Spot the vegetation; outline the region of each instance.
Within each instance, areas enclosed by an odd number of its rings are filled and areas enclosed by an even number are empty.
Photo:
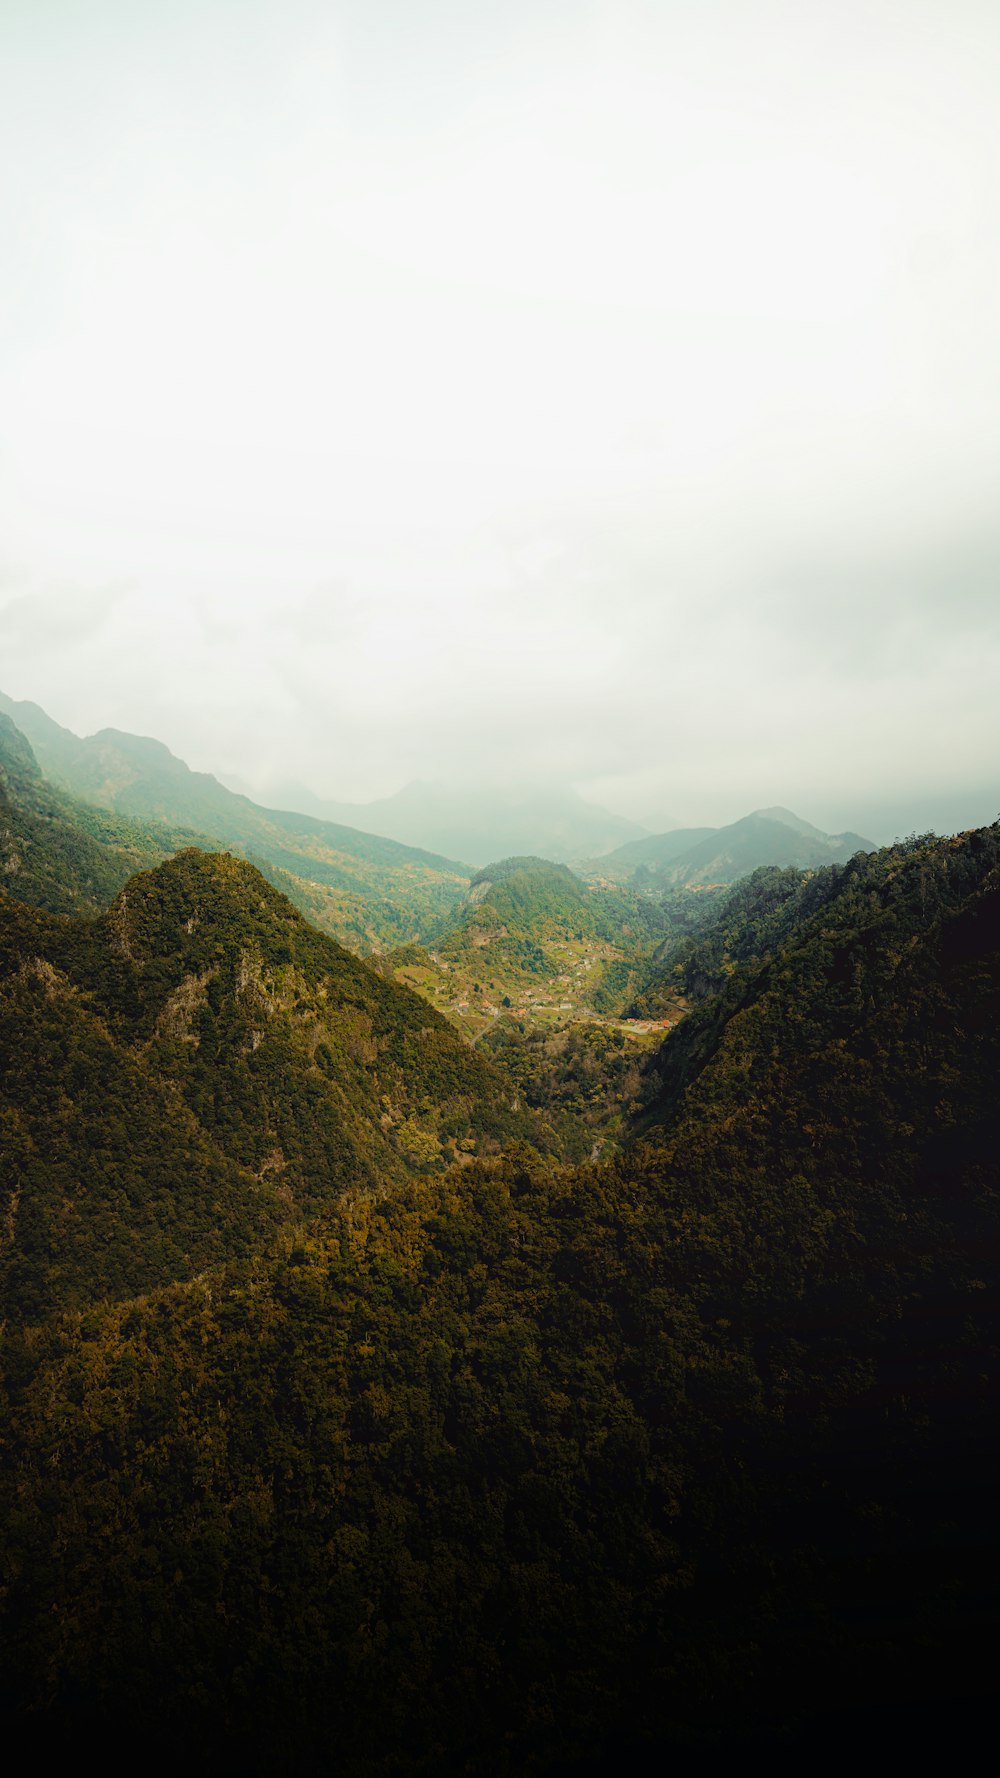
[[[104,1294],[125,1294],[194,1274],[229,1251],[242,1251],[268,1227],[308,1215],[346,1190],[375,1190],[465,1153],[498,1151],[502,1142],[536,1133],[505,1078],[458,1040],[443,1020],[415,996],[382,980],[312,927],[247,864],[190,851],[131,881],[104,918],[80,923],[38,916],[7,898],[0,899],[0,1024],[8,1060],[3,1083],[3,1186],[8,1235],[0,1265],[1,1302],[28,1316]]]
[[[18,1181],[5,1222],[9,1313],[2,1344],[0,1624],[5,1722],[44,1752],[212,1772],[336,1772],[339,1778],[564,1778],[788,1751],[799,1761],[864,1745],[908,1759],[941,1724],[961,1758],[956,1718],[991,1695],[996,1618],[997,1295],[1000,1288],[1000,826],[949,840],[921,839],[814,874],[765,871],[728,900],[718,926],[685,943],[676,979],[699,1004],[636,1078],[611,1032],[581,1030],[559,1059],[524,1031],[520,1090],[424,1005],[317,933],[244,862],[187,853],[132,882],[99,920],[60,919],[3,903],[3,1129]],[[602,903],[560,877],[530,885],[518,860],[467,911],[476,930],[517,937],[536,889],[553,930],[601,916]],[[538,1151],[572,1124],[586,1143],[601,1093],[642,1102],[611,1163],[565,1166]]]
[[[504,1016],[523,1029],[542,1030],[548,1038],[579,1020],[619,1019],[629,997],[648,975],[657,951],[673,928],[671,911],[624,889],[588,886],[566,866],[531,857],[516,857],[493,864],[473,878],[467,898],[425,948],[403,947],[387,954],[380,967],[424,995],[473,1040],[484,1038]]]
[[[306,815],[264,809],[227,789],[209,774],[193,772],[158,741],[109,729],[83,740],[56,724],[36,705],[14,702],[0,695],[0,706],[31,741],[43,769],[60,789],[113,817],[112,825],[136,826],[160,842],[132,860],[132,869],[189,844],[231,850],[251,859],[313,920],[350,949],[363,954],[422,937],[436,926],[467,889],[467,868],[426,851]],[[106,905],[113,889],[98,902]]]
[[[136,869],[155,863],[192,838],[176,830],[153,830],[131,820],[107,815],[57,790],[43,778],[29,744],[7,716],[0,714],[0,881],[19,901],[57,913],[95,913],[107,905]]]
[[[612,881],[625,882],[644,893],[661,894],[677,887],[732,884],[761,866],[820,868],[834,862],[845,862],[858,851],[872,851],[872,843],[854,832],[829,836],[782,807],[756,811],[723,828],[679,830],[630,842],[596,862],[590,870]]]
[[[526,1103],[540,1112],[545,1145],[571,1162],[608,1157],[643,1106],[642,1054],[649,1043],[659,1041],[662,1031],[640,1039],[617,1025],[580,1020],[552,1028],[504,1015],[482,1039],[479,1048],[489,1054],[515,1082]]]
[[[792,868],[762,867],[730,889],[718,888],[709,895],[675,890],[672,901],[693,902],[702,919],[689,921],[686,932],[678,924],[674,936],[656,951],[646,984],[628,1009],[634,1017],[655,1017],[661,1008],[671,1005],[679,992],[698,1001],[721,991],[739,964],[749,964],[767,955],[771,945],[795,924],[796,918],[822,902],[834,889],[838,878],[835,867],[816,875]]]

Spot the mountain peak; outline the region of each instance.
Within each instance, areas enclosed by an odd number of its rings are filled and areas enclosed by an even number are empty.
[[[134,876],[117,895],[104,919],[120,950],[137,964],[189,952],[203,967],[208,959],[226,949],[236,935],[249,939],[279,960],[285,960],[289,932],[310,932],[302,915],[252,864],[229,853],[186,848],[149,870]],[[333,938],[324,941],[340,950]]]
[[[745,820],[765,820],[777,822],[797,833],[811,838],[826,837],[818,828],[800,818],[792,811],[782,806],[772,806],[753,811]]]

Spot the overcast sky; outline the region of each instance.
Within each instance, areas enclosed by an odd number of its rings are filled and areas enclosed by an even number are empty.
[[[475,0],[1,0],[0,687],[84,733],[108,724],[155,734],[197,767],[364,800],[420,776],[560,779],[640,820],[721,821],[778,801],[831,829],[850,825],[873,835],[992,819],[1000,808],[1000,13],[996,0]]]

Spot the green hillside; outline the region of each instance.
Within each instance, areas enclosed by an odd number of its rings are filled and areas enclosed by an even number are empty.
[[[549,1035],[581,1020],[618,1022],[625,1003],[647,976],[656,948],[674,928],[671,914],[631,891],[584,884],[567,866],[532,857],[515,857],[492,864],[473,878],[467,897],[426,948],[409,947],[387,954],[380,966],[424,995],[472,1040],[491,1038],[497,1024]]]
[[[674,1003],[678,994],[699,1001],[723,988],[736,967],[765,955],[770,947],[801,914],[816,907],[835,890],[838,874],[836,866],[817,872],[799,871],[792,867],[761,867],[729,889],[723,886],[694,898],[688,891],[674,891],[674,897],[689,900],[705,911],[703,920],[690,923],[686,932],[676,930],[654,953],[646,981],[628,1009],[632,1016],[652,1018]]]
[[[714,1081],[726,1055],[758,1077],[775,1047],[777,1025],[784,1024],[781,1048],[787,1062],[781,1090],[791,1118],[803,1121],[788,1131],[786,1147],[792,1152],[806,1129],[812,1147],[823,1145],[812,1112],[846,1071],[845,1099],[862,1097],[867,1070],[892,1062],[879,1116],[894,1106],[902,1129],[911,1115],[925,1123],[931,1085],[914,1063],[915,1028],[894,1030],[895,1006],[902,993],[912,1002],[911,1023],[925,1012],[940,1048],[948,1018],[942,970],[966,931],[988,958],[998,943],[1000,896],[995,883],[1000,827],[944,840],[925,835],[815,874],[763,869],[735,888],[712,929],[680,950],[666,981],[638,1002],[656,1005],[658,995],[683,989],[696,1004],[680,1032],[650,1060],[649,1114],[655,1122],[669,1121],[687,1103],[709,1062]],[[959,995],[952,1008],[956,1036],[964,1042],[965,1013]],[[737,1133],[753,1110],[756,1095],[750,1091],[732,1128]],[[793,1056],[803,1081],[797,1086],[786,1059]],[[947,976],[947,988],[953,994],[962,977]]]
[[[466,891],[469,873],[464,865],[394,841],[304,815],[265,809],[227,789],[210,774],[192,771],[160,742],[108,728],[83,740],[55,722],[34,703],[12,701],[0,694],[0,706],[30,741],[42,771],[61,789],[116,816],[184,833],[251,858],[315,923],[361,954],[418,939],[436,926]]]
[[[488,1152],[535,1129],[504,1076],[471,1052],[419,998],[385,981],[306,921],[246,863],[190,850],[127,883],[105,916],[89,921],[61,920],[33,912],[7,897],[0,899],[0,1016],[3,1032],[2,1122],[5,1237],[0,1264],[6,1304],[29,1316],[105,1294],[124,1295],[197,1272],[224,1254],[245,1248],[267,1228],[312,1214],[347,1190],[376,1191],[469,1151]]]
[[[857,851],[873,851],[872,844],[856,834],[826,835],[784,809],[773,809],[754,813],[712,834],[654,874],[664,887],[680,884],[732,883],[763,865],[817,869],[832,862],[844,862]]]
[[[653,875],[662,867],[673,863],[702,842],[711,838],[717,830],[709,827],[675,829],[661,834],[651,834],[628,841],[590,863],[586,868],[586,875],[605,880],[626,883],[631,882],[640,868]]]
[[[558,1168],[523,1149],[334,1204],[321,1219],[182,1283],[40,1326],[9,1325],[4,1340],[2,1623],[5,1723],[42,1751],[160,1769],[272,1774],[335,1770],[340,1778],[606,1778],[756,1758],[800,1768],[848,1758],[971,1760],[995,1688],[1000,1266],[1000,827],[946,841],[920,840],[831,872],[811,908],[776,893],[726,940],[722,983],[664,1046],[651,1092],[649,1135],[606,1167]],[[221,970],[225,1012],[201,1027],[228,1085],[215,1099],[215,1130],[236,1106],[235,1146],[259,1140],[233,1071],[234,1035],[261,1028],[260,992],[294,1019],[294,995],[317,993],[334,948],[306,931],[240,865],[181,860],[120,903],[102,949],[92,929],[54,922],[88,959],[108,1030],[154,1034],[179,981]],[[198,1059],[171,1060],[176,1033],[160,1034],[159,1064],[188,1102],[206,1103]],[[204,898],[222,870],[225,940],[203,920]]]
[[[625,882],[647,894],[657,895],[683,888],[730,884],[764,866],[818,869],[835,862],[846,862],[856,851],[874,851],[872,843],[855,833],[828,835],[785,808],[775,807],[757,811],[723,828],[679,830],[628,843],[588,867],[588,875],[599,880]]]
[[[156,862],[196,836],[174,830],[157,830],[79,802],[44,780],[27,740],[7,716],[0,714],[0,885],[20,901],[57,913],[94,913],[106,907],[134,870]]]

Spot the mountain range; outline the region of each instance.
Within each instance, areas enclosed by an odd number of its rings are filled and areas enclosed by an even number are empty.
[[[696,887],[732,883],[763,865],[793,866],[800,869],[816,869],[832,862],[844,862],[858,851],[875,851],[874,843],[853,832],[829,836],[785,808],[775,807],[759,810],[723,828],[680,829],[627,842],[590,865],[588,874],[631,883],[636,888],[661,891],[680,886]]]
[[[0,894],[0,1705],[10,1744],[27,1732],[40,1759],[100,1758],[102,1771],[292,1774],[335,1769],[344,1778],[602,1778],[754,1757],[813,1765],[866,1750],[913,1762],[931,1746],[969,1762],[992,1710],[1000,1553],[997,1543],[1000,1251],[1000,826],[803,868],[772,864],[715,893],[674,891],[705,912],[701,929],[668,941],[687,1016],[641,1054],[570,1031],[563,1049],[468,1045],[422,1000],[322,934],[244,858],[188,847],[129,878],[95,914],[145,826],[79,825],[72,798],[46,784],[22,738],[3,728],[3,839],[8,891]],[[516,856],[467,883],[439,955],[505,955],[532,977],[530,945],[599,944],[607,894],[547,861]],[[595,1115],[616,1098],[621,1122],[611,1163],[562,1160],[589,1152]]]
[[[263,807],[206,773],[192,771],[157,740],[107,728],[83,740],[54,721],[37,705],[0,695],[0,709],[28,741],[50,786],[94,806],[146,825],[145,845],[167,854],[179,841],[200,838],[237,850],[260,864],[308,915],[352,948],[367,951],[426,938],[462,897],[475,869],[508,856],[538,856],[553,862],[574,862],[591,881],[628,884],[647,892],[730,883],[765,863],[812,869],[874,847],[859,834],[826,835],[785,808],[761,809],[726,827],[678,829],[654,836],[567,791],[410,785],[395,796],[366,804],[333,804],[293,788],[288,800],[311,804],[311,811]],[[344,824],[347,815],[366,826]]]
[[[83,740],[53,721],[39,706],[0,696],[0,708],[30,743],[39,766],[53,785],[82,801],[143,824],[147,845],[161,844],[161,856],[175,849],[175,830],[252,858],[312,919],[354,950],[364,951],[423,937],[464,892],[472,870],[447,858],[376,835],[302,815],[265,809],[224,787],[212,774],[193,772],[157,740],[107,728]]]
[[[133,737],[41,738],[63,757],[63,785],[49,782],[19,726],[0,719],[0,1705],[9,1739],[29,1729],[38,1755],[215,1775],[339,1770],[343,1778],[592,1778],[791,1750],[798,1765],[870,1743],[914,1759],[938,1724],[953,1751],[971,1711],[991,1698],[996,1629],[1000,1254],[1000,827],[870,851],[772,810],[626,866],[683,870],[659,892],[584,879],[562,864],[519,854],[468,875],[423,864],[453,885],[433,938],[365,963],[318,929],[237,849],[281,834],[389,877],[401,921],[428,918],[417,867],[383,841],[290,816],[291,828]],[[470,1044],[427,1000],[456,978],[470,998],[516,989]],[[185,843],[184,813],[234,825],[230,851]],[[616,1016],[629,993],[653,1028],[635,1045]],[[696,873],[740,870],[763,842],[772,858],[731,885]],[[356,875],[363,920],[386,878]],[[801,845],[804,866],[772,851]]]
[[[281,786],[273,792],[277,805],[390,836],[409,845],[422,845],[481,867],[494,860],[514,855],[540,855],[554,862],[569,862],[601,855],[631,838],[640,838],[645,830],[638,824],[587,801],[570,789],[483,785],[468,786],[415,781],[388,797],[362,804],[337,802],[317,797],[302,785]]]

